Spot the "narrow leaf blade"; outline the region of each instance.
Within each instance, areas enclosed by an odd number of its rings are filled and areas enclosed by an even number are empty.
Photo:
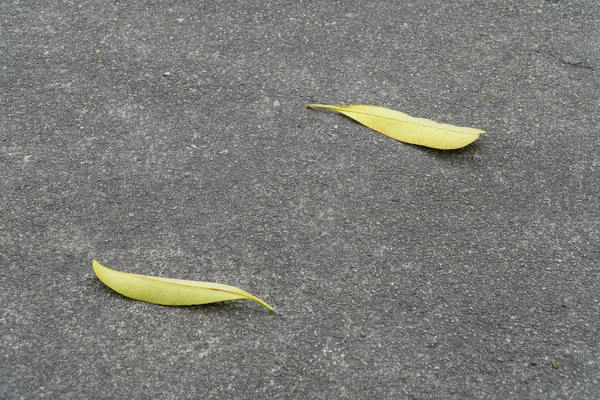
[[[120,294],[130,298],[156,304],[173,306],[196,305],[225,301],[243,299],[253,300],[273,312],[274,308],[258,298],[243,290],[233,286],[209,282],[203,282],[133,274],[110,269],[93,260],[92,264],[94,272],[103,283]]]
[[[337,106],[317,104],[310,104],[306,108],[331,110],[343,114],[376,131],[403,142],[444,150],[456,149],[464,147],[476,140],[486,131],[474,128],[462,127],[440,123],[427,119],[413,117],[407,114],[397,111],[377,106],[367,105],[359,105]]]

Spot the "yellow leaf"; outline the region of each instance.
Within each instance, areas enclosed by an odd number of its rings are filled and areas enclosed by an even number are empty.
[[[157,304],[174,306],[195,305],[224,301],[242,299],[252,300],[262,305],[270,311],[274,311],[274,308],[258,298],[236,287],[215,283],[166,278],[127,273],[110,269],[93,260],[92,264],[94,272],[103,283],[120,294],[130,298]]]
[[[416,118],[401,112],[377,106],[367,105],[334,106],[318,104],[309,104],[307,108],[332,110],[343,114],[376,131],[403,142],[444,150],[463,148],[480,137],[485,131],[475,128],[461,127],[445,124],[422,118]]]

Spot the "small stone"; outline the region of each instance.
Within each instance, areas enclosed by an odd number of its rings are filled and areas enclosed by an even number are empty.
[[[281,105],[281,103],[277,100],[276,99],[273,103],[273,107],[280,107]]]
[[[164,71],[163,76],[170,76],[171,74],[171,72],[165,72]]]
[[[576,65],[581,64],[581,60],[573,56],[569,55],[565,55],[561,57],[561,60],[565,63],[573,65]]]

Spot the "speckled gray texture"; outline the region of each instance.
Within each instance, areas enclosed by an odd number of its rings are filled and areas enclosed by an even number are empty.
[[[0,399],[181,399],[185,398],[274,399],[600,399],[600,116],[600,4],[592,1],[441,0],[312,2],[308,1],[42,2],[0,1]],[[129,300],[105,288],[91,272],[93,257],[109,267],[139,273],[221,282],[242,287],[278,308],[274,315],[248,300],[193,308],[170,308]],[[483,128],[489,133],[465,149],[446,153],[399,143],[336,114],[304,109],[308,103],[375,104],[445,122]]]

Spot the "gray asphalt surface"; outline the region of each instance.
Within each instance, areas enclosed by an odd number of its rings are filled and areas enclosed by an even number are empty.
[[[600,3],[588,0],[404,1],[211,1],[81,1],[0,1],[0,399],[172,399],[195,398],[266,399],[600,399],[600,116]],[[273,315],[249,300],[179,309],[128,300],[104,286],[91,271],[93,258],[107,266],[129,272],[217,282],[239,286],[277,307]],[[370,130],[338,114],[304,109],[312,102],[331,104],[373,104],[444,122],[487,129],[488,134],[463,150],[444,152],[403,144]]]

